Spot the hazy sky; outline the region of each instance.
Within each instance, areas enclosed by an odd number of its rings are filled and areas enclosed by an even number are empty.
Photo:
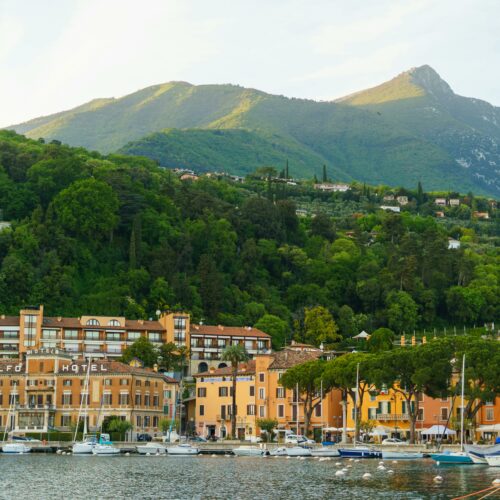
[[[0,127],[38,116],[70,108],[97,97],[120,96],[146,86],[172,80],[182,80],[194,83],[233,83],[256,88],[272,93],[318,99],[331,99],[380,83],[413,66],[430,64],[459,94],[481,98],[500,106],[500,0],[175,0],[0,0]]]

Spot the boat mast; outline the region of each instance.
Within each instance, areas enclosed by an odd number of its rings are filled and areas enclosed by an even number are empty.
[[[80,399],[81,399],[80,404],[79,410],[77,418],[76,427],[73,441],[76,442],[79,424],[83,407],[83,391],[87,388],[86,401],[86,405],[88,405],[88,400],[89,396],[88,391],[88,387],[90,372],[90,367],[91,361],[89,357],[86,376],[84,380],[84,384]],[[87,432],[86,418],[85,418],[84,425],[84,437]],[[87,416],[87,406],[85,412],[85,417]]]
[[[355,430],[354,439],[356,443],[356,441],[358,430],[358,414],[359,394],[359,363],[357,364],[356,375],[356,384],[355,405],[354,412]]]
[[[296,385],[296,435],[299,436],[299,401],[298,382]]]
[[[464,395],[465,373],[465,354],[463,356],[462,365],[462,369],[461,392],[461,450],[463,453],[464,449]]]
[[[7,420],[5,424],[4,430],[3,441],[5,443],[7,435],[8,435],[7,428],[9,426],[10,426],[12,410],[14,409],[15,402],[16,388],[16,383],[14,382],[13,386],[13,390],[9,395],[9,408],[7,416]]]

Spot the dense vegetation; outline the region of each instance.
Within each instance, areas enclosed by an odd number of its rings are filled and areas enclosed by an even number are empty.
[[[82,146],[105,153],[114,152],[140,154],[160,161],[163,166],[197,167],[203,170],[225,170],[234,174],[242,174],[266,164],[277,167],[286,158],[290,159],[295,177],[309,178],[320,173],[322,164],[327,164],[338,180],[355,179],[373,184],[381,183],[414,187],[419,180],[429,189],[448,189],[498,195],[500,191],[498,172],[494,171],[500,163],[498,144],[500,137],[500,111],[483,101],[456,96],[432,69],[424,66],[403,74],[387,83],[338,102],[318,102],[300,99],[291,99],[231,85],[208,85],[194,86],[184,82],[172,82],[143,89],[119,99],[100,99],[71,110],[15,126],[15,130],[35,138],[57,139],[74,146]]]
[[[331,343],[365,330],[387,326],[396,332],[447,325],[473,325],[499,318],[498,220],[481,224],[464,219],[469,227],[446,226],[430,216],[415,215],[429,205],[422,191],[416,192],[418,203],[402,215],[386,214],[376,209],[367,186],[338,196],[319,194],[324,205],[354,204],[365,211],[334,218],[322,212],[313,217],[297,218],[295,203],[287,185],[251,179],[241,185],[221,179],[202,178],[195,182],[180,182],[176,176],[146,159],[113,155],[108,157],[55,143],[47,144],[26,139],[11,132],[0,132],[0,205],[4,219],[12,222],[12,227],[0,231],[0,312],[15,315],[23,304],[44,303],[49,315],[122,314],[130,318],[153,317],[156,309],[177,308],[190,311],[195,321],[233,325],[257,325],[272,334],[278,347],[293,335],[314,343]],[[448,250],[448,236],[461,237],[461,249]]]

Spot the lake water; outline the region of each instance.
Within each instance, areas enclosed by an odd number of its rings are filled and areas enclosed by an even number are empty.
[[[300,459],[209,456],[188,457],[124,456],[115,457],[69,456],[36,454],[16,456],[0,455],[0,499],[24,498],[49,499],[97,498],[108,499],[127,498],[150,499],[288,499],[316,498],[343,499],[449,499],[489,487],[494,479],[500,476],[500,469],[480,465],[452,466],[436,466],[432,460],[393,463],[386,460],[386,466],[393,470],[393,474],[377,470],[379,460],[363,460],[354,463],[344,459],[319,462],[314,459]],[[335,472],[346,465],[352,465],[344,478],[335,477]],[[435,484],[432,479],[438,474],[444,478],[443,484]],[[371,480],[361,479],[365,471],[374,474]],[[342,467],[335,466],[337,461],[342,461]]]

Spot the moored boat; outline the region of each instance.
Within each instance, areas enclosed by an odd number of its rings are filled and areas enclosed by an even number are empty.
[[[487,464],[486,456],[500,456],[500,444],[496,444],[492,446],[466,445],[464,446],[465,450],[469,455],[475,464]]]
[[[365,447],[359,446],[351,448],[342,448],[338,450],[341,457],[356,458],[382,458],[382,452],[374,448]]]
[[[382,450],[382,459],[400,460],[404,460],[419,459],[425,458],[423,453],[416,452],[394,451],[386,451]]]
[[[310,448],[301,446],[292,446],[294,447],[287,448],[287,456],[294,457],[308,457],[312,456],[312,453]]]
[[[31,452],[31,448],[24,444],[25,443],[15,442],[7,442],[3,444],[2,448],[2,452],[6,454],[22,454]]]
[[[92,454],[93,449],[97,443],[97,438],[94,436],[87,436],[83,441],[79,442],[75,442],[72,447],[72,455],[88,455]]]
[[[166,450],[168,455],[196,455],[200,452],[199,448],[195,447],[190,444],[186,443],[185,443],[174,446],[170,447],[169,446]]]
[[[98,456],[111,456],[115,455],[115,456],[120,454],[120,449],[114,446],[110,443],[97,443],[92,450],[92,454]]]
[[[458,451],[460,452],[455,452],[445,451],[447,452],[431,454],[431,458],[437,462],[441,464],[472,464],[474,463],[470,456],[466,452]]]
[[[150,442],[147,443],[142,445],[137,445],[136,448],[137,452],[142,455],[146,455],[148,454],[153,455],[162,454],[162,455],[166,453],[166,449],[164,445],[156,443]]]
[[[264,456],[268,454],[268,451],[262,448],[249,446],[241,446],[232,450],[235,456]]]
[[[311,449],[311,455],[314,457],[339,457],[340,455],[339,451],[335,448],[332,446],[321,446],[323,447],[315,448]]]
[[[273,449],[269,452],[271,456],[287,456],[287,448],[285,447],[278,447]]]
[[[498,455],[486,455],[485,458],[489,466],[496,467],[500,467],[500,456]]]

